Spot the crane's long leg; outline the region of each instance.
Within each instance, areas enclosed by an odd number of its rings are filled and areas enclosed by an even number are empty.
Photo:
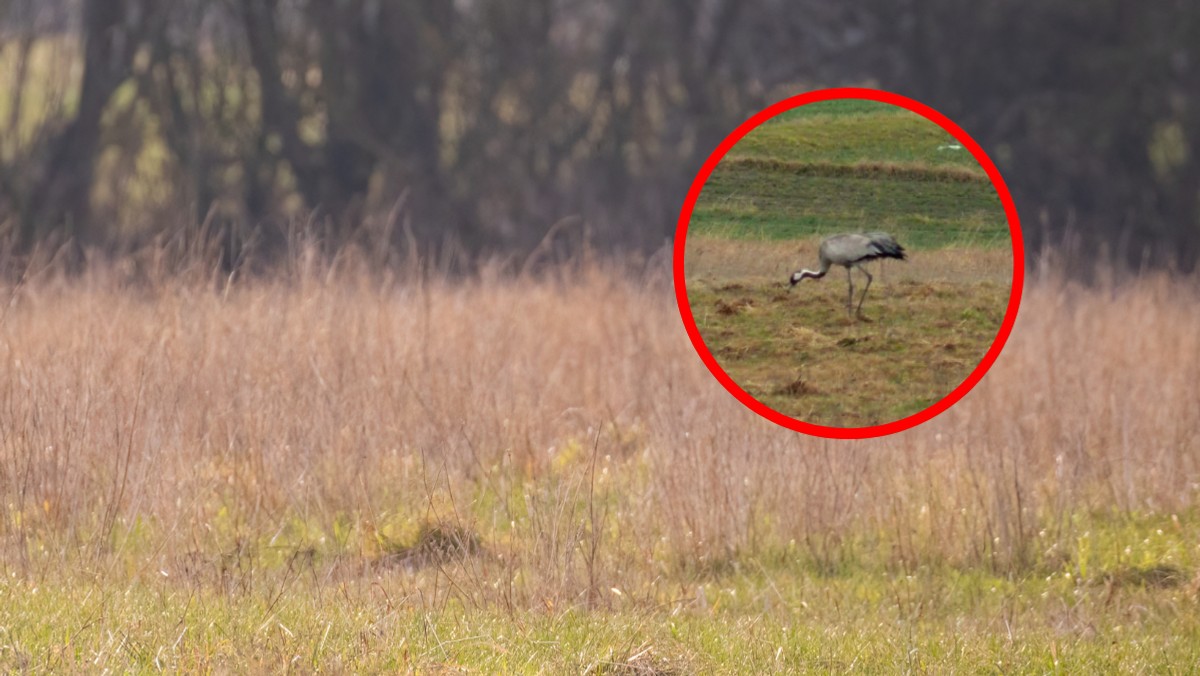
[[[861,315],[861,309],[870,286],[873,279],[872,275],[864,268],[860,267],[859,269],[867,276],[868,280],[866,287],[865,287],[859,302],[856,314]]]
[[[847,311],[849,316],[852,311],[854,290],[853,286],[852,271],[852,267],[847,265],[848,283],[849,286],[848,293]]]

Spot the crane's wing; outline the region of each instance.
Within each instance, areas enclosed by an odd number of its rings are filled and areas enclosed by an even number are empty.
[[[868,257],[872,259],[885,257],[898,259],[902,260],[906,259],[905,249],[898,243],[894,237],[887,233],[881,232],[871,232],[864,235],[867,241]]]

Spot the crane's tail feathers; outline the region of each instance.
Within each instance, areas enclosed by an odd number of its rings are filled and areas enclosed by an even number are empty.
[[[892,236],[885,233],[868,233],[867,236],[870,240],[870,247],[872,251],[871,259],[882,258],[892,258],[902,260],[906,260],[906,255],[904,247],[899,244]]]

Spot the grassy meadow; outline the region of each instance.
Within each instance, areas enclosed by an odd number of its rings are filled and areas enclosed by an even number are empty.
[[[1195,508],[1200,444],[1200,298],[1193,283],[1151,278],[1092,291],[1045,276],[1033,284],[1009,347],[986,379],[962,403],[926,425],[878,440],[843,442],[805,437],[765,422],[731,398],[698,361],[679,322],[666,274],[582,263],[537,277],[510,277],[486,268],[471,280],[450,281],[435,274],[398,279],[302,255],[273,276],[238,281],[198,270],[178,278],[154,274],[144,259],[97,265],[73,278],[45,269],[3,289],[0,336],[0,668],[6,671],[396,671],[659,673],[778,671],[1146,672],[1185,669],[1200,658],[1200,515]]]
[[[1003,318],[1011,288],[1011,252],[998,249],[952,248],[921,252],[908,262],[890,261],[872,264],[875,278],[862,311],[866,319],[851,319],[846,310],[847,290],[845,270],[835,267],[824,280],[808,281],[789,289],[786,280],[797,260],[816,260],[816,240],[782,248],[778,243],[704,239],[688,244],[688,269],[704,271],[688,281],[688,299],[697,325],[714,357],[742,388],[773,409],[794,418],[839,427],[860,427],[890,422],[924,410],[962,383],[990,347]],[[866,280],[855,271],[856,304]]]
[[[752,131],[732,149],[706,182],[689,223],[685,261],[689,304],[706,346],[733,380],[762,403],[792,418],[835,427],[872,426],[907,417],[942,399],[972,372],[997,335],[1008,304],[1012,272],[1010,237],[1000,200],[981,166],[942,129],[914,113],[876,102],[851,100],[810,104],[778,116]],[[794,270],[818,267],[817,249],[821,239],[834,233],[887,230],[909,251],[908,262],[885,261],[869,264],[875,278],[862,311],[869,321],[851,320],[846,311],[847,285],[845,269],[835,266],[824,280],[804,282],[789,291],[786,280]],[[856,304],[868,280],[855,272]]]

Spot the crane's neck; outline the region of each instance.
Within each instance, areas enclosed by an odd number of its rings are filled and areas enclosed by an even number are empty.
[[[792,286],[804,279],[809,278],[819,279],[827,273],[828,268],[823,265],[822,269],[815,271],[805,269],[792,274],[790,281]]]

